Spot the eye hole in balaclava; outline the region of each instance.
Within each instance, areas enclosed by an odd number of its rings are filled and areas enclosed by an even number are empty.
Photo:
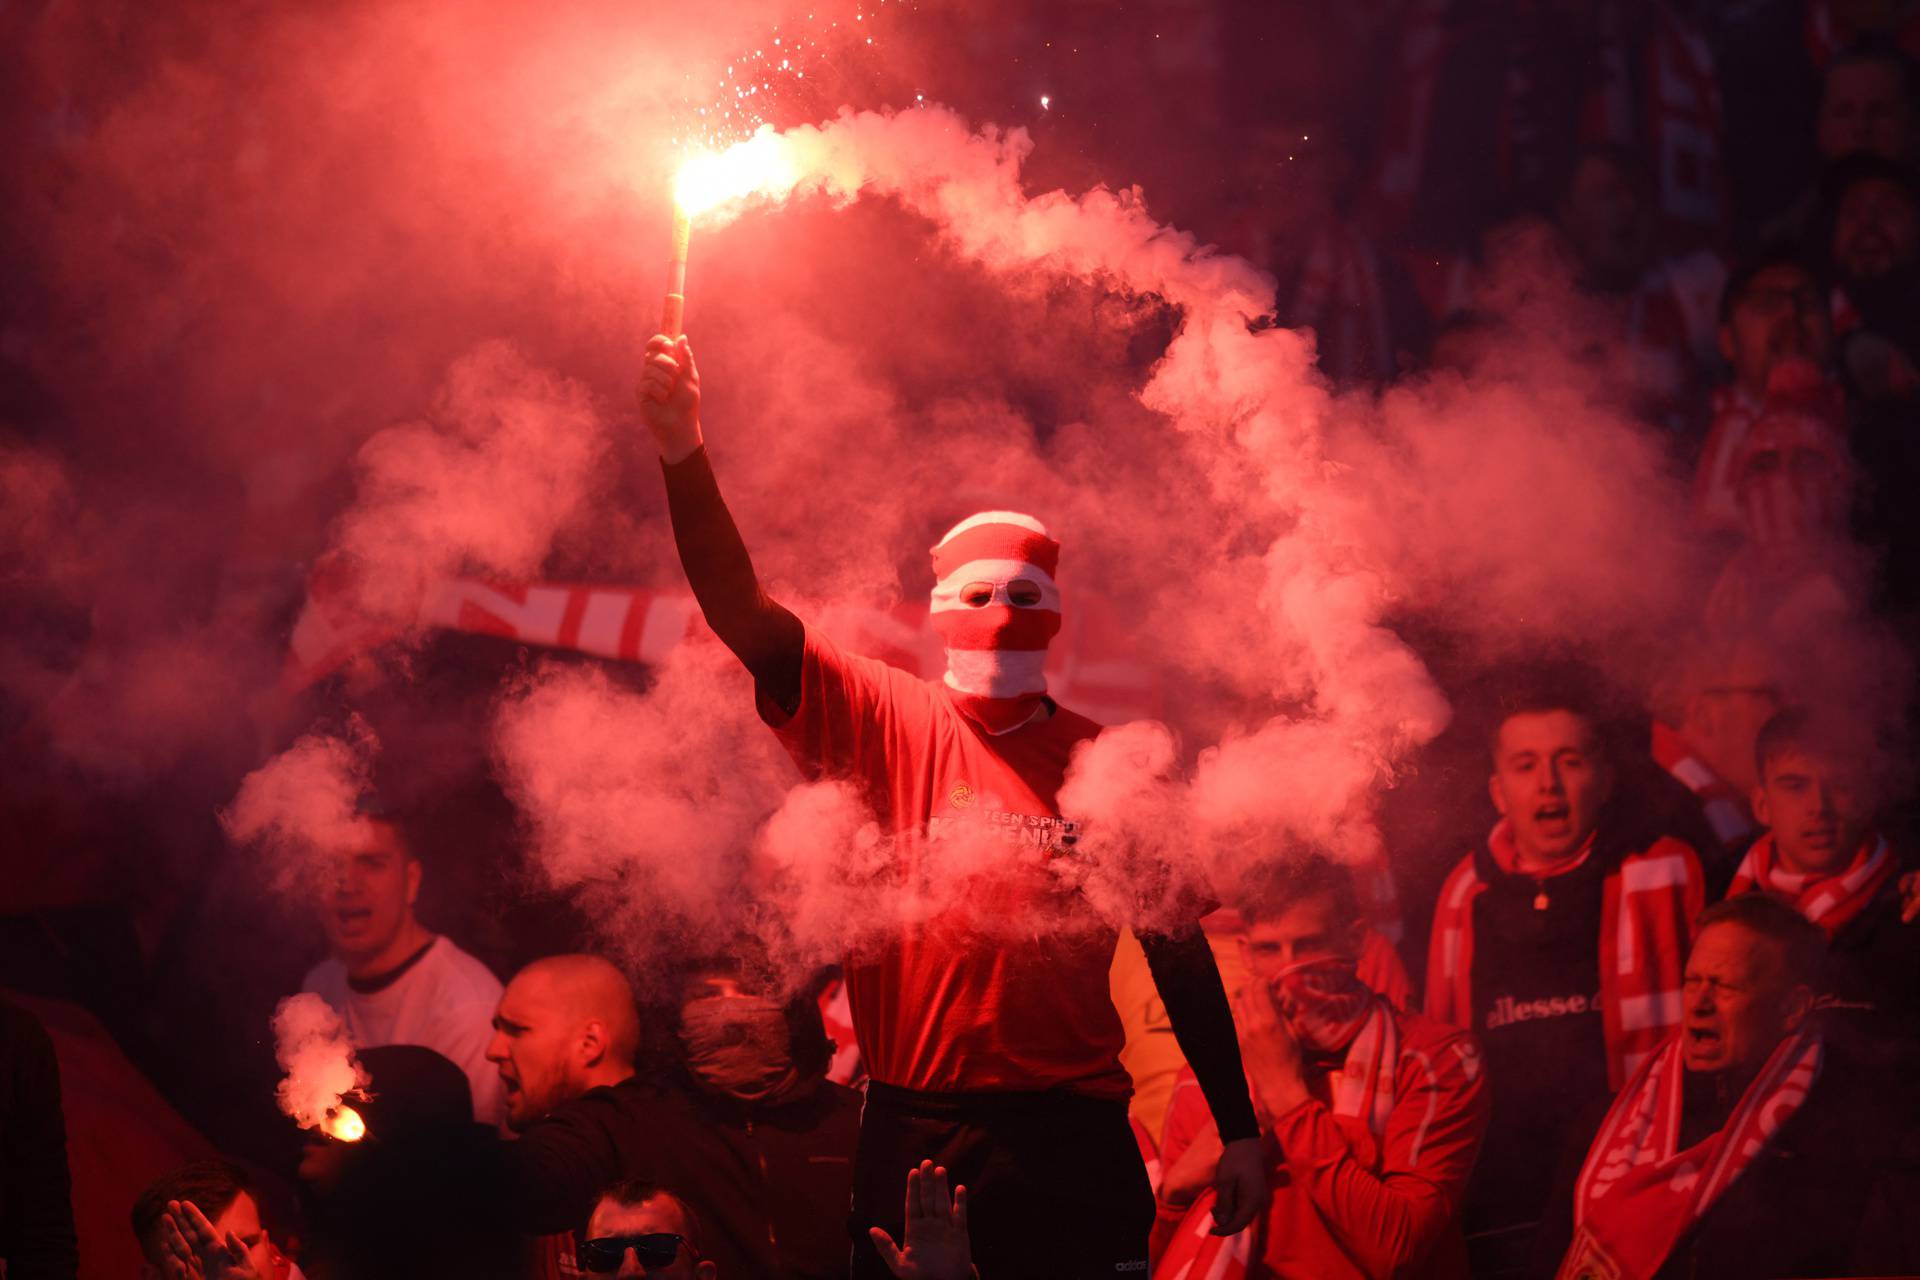
[[[1016,607],[1031,608],[1039,605],[1043,598],[1043,591],[1039,584],[1028,579],[1020,578],[1006,583],[1006,602]],[[977,581],[969,583],[960,590],[959,597],[961,602],[971,608],[983,608],[993,603],[997,587],[993,582]]]

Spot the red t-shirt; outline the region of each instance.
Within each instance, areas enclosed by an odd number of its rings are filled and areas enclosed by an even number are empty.
[[[847,654],[808,628],[798,710],[790,719],[763,705],[762,712],[808,776],[847,779],[862,789],[883,827],[898,839],[895,872],[907,886],[939,880],[946,897],[931,904],[929,914],[847,960],[846,985],[853,1024],[871,1078],[885,1084],[928,1091],[1069,1089],[1124,1100],[1132,1089],[1118,1056],[1124,1037],[1107,982],[1118,933],[1088,917],[1047,864],[1070,854],[1076,828],[1054,806],[1074,745],[1098,735],[1100,725],[1064,709],[1015,731],[990,737],[956,708],[945,688],[871,659]],[[950,875],[956,866],[968,868],[963,892],[955,892]]]

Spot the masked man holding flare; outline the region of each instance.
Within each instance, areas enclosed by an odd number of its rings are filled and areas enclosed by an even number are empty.
[[[650,340],[639,403],[662,459],[676,547],[708,624],[754,676],[758,711],[806,774],[854,783],[896,839],[903,875],[948,849],[972,858],[996,831],[1007,852],[1004,883],[991,886],[995,903],[1017,902],[1030,881],[1015,853],[1066,857],[1072,831],[1054,805],[1074,745],[1097,735],[1100,727],[1048,699],[1042,671],[1047,644],[1060,625],[1056,543],[1033,516],[989,511],[959,522],[933,550],[932,618],[948,649],[948,675],[938,684],[845,652],[765,594],[721,495],[701,440],[698,374],[686,339]],[[854,1174],[855,1277],[888,1275],[865,1232],[877,1225],[898,1240],[904,1228],[900,1187],[906,1171],[931,1158],[968,1189],[973,1257],[985,1276],[1143,1276],[1154,1201],[1125,1113],[1131,1085],[1118,1057],[1123,1031],[1107,990],[1116,933],[1089,920],[1056,930],[987,936],[968,926],[959,901],[846,966],[852,1019],[871,1074]],[[1141,940],[1179,1042],[1220,1125],[1216,1230],[1242,1229],[1265,1203],[1264,1162],[1227,999],[1198,925]]]

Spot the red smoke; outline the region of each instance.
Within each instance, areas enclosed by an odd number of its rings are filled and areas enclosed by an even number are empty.
[[[348,818],[367,763],[354,742],[309,738],[245,779],[314,713],[277,701],[277,675],[304,568],[329,550],[351,558],[369,614],[404,626],[424,579],[446,572],[677,583],[654,460],[629,406],[636,359],[657,305],[680,102],[788,14],[777,6],[723,6],[691,30],[668,14],[601,2],[555,12],[476,4],[236,11],[212,5],[15,12],[28,58],[6,122],[30,147],[9,226],[34,262],[37,319],[7,346],[42,391],[45,445],[6,448],[4,554],[49,610],[79,614],[71,647],[6,650],[5,695],[89,784],[185,785],[205,811],[225,802],[233,836],[283,850],[315,845]],[[849,113],[786,133],[796,186],[701,221],[693,233],[688,322],[706,381],[705,424],[721,481],[771,591],[811,617],[925,592],[925,547],[958,517],[987,506],[1035,511],[1062,537],[1064,606],[1098,595],[1127,621],[1125,643],[1172,679],[1172,723],[1095,743],[1066,796],[1086,827],[1086,894],[1112,919],[1137,910],[1123,874],[1149,849],[1197,881],[1300,837],[1364,858],[1378,853],[1371,808],[1450,712],[1398,623],[1437,621],[1486,659],[1588,643],[1638,683],[1700,581],[1685,552],[1682,497],[1656,441],[1608,406],[1607,374],[1578,360],[1581,305],[1539,270],[1514,268],[1514,337],[1469,378],[1443,372],[1373,394],[1334,395],[1314,374],[1311,336],[1248,324],[1270,306],[1271,281],[1157,218],[1162,192],[1028,190],[1032,138],[929,108]],[[437,709],[413,709],[435,743],[499,771],[545,881],[579,893],[634,956],[741,917],[811,956],[863,894],[875,847],[841,792],[804,790],[752,714],[749,680],[722,653],[683,648],[643,691],[627,674],[545,665],[503,676],[492,725],[453,744]]]

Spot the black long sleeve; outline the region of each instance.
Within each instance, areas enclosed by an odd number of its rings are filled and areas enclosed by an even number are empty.
[[[768,597],[759,584],[748,552],[720,492],[704,445],[679,463],[663,465],[675,542],[687,579],[710,627],[754,676],[760,697],[791,714],[798,706],[805,640],[804,626],[794,614]]]
[[[1140,933],[1139,940],[1180,1049],[1194,1071],[1223,1142],[1259,1137],[1259,1129],[1246,1081],[1231,1009],[1211,950],[1200,927],[1193,926],[1171,933]]]

